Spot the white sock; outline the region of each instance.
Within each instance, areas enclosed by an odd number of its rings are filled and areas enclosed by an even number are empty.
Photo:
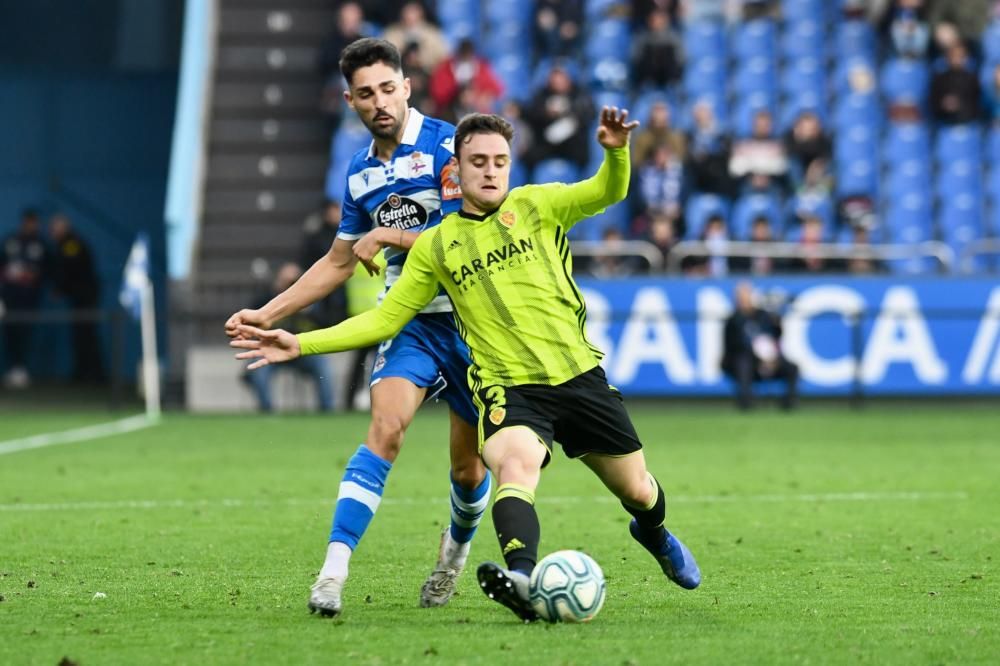
[[[450,531],[445,533],[444,544],[442,550],[442,560],[454,569],[463,569],[465,565],[471,546],[471,542],[461,543],[457,542],[452,538]]]
[[[325,560],[319,575],[320,578],[331,578],[346,579],[348,575],[349,561],[353,551],[344,543],[335,541],[329,543]]]

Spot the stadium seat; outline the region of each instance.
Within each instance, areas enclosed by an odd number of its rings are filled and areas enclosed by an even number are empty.
[[[684,89],[690,97],[698,97],[703,95],[722,96],[726,95],[726,71],[724,59],[716,57],[705,57],[688,63],[684,72]]]
[[[844,161],[836,161],[836,191],[842,197],[860,195],[866,195],[874,198],[878,189],[878,174],[875,160],[866,158],[857,158]]]
[[[931,192],[931,179],[929,163],[925,160],[917,159],[909,159],[907,160],[888,163],[889,169],[886,176],[883,194],[890,199],[898,199],[912,192]]]
[[[801,20],[785,25],[780,41],[781,56],[788,62],[794,62],[799,59],[804,58],[824,60],[826,56],[824,28],[820,22],[813,20]]]
[[[531,182],[542,184],[551,182],[572,183],[579,180],[579,168],[571,162],[561,159],[548,159],[540,162],[535,166],[532,176]]]
[[[733,31],[731,40],[733,57],[739,62],[755,57],[765,57],[773,60],[775,56],[774,46],[776,39],[776,31],[774,22],[769,19],[760,18],[737,24]]]
[[[981,37],[981,41],[983,48],[983,58],[985,63],[990,64],[995,64],[1000,63],[1000,19],[994,19],[984,31]]]
[[[327,197],[339,200],[343,200],[349,164],[354,154],[370,145],[372,137],[362,123],[358,120],[352,114],[342,123],[334,134],[331,143],[331,156],[330,167],[327,174],[326,189]]]
[[[863,123],[842,128],[834,137],[834,156],[838,162],[870,161],[874,162],[877,156],[877,143],[874,130]]]
[[[444,34],[453,49],[462,38],[474,38],[481,33],[481,16],[480,7],[481,3],[476,0],[455,0],[454,2],[438,3],[438,17]]]
[[[623,0],[585,0],[584,5],[584,14],[588,23],[596,22],[616,13],[620,14],[619,10],[623,11],[628,8],[628,3]],[[503,0],[500,2],[487,4],[503,4]]]
[[[636,116],[634,110],[636,104],[630,104],[627,95],[622,92],[613,90],[595,90],[592,94],[592,100],[595,108],[598,112],[603,106],[614,107],[630,110],[630,117],[634,119]]]
[[[771,223],[772,228],[777,230],[781,228],[781,205],[779,199],[771,194],[748,194],[739,198],[734,205],[729,226],[729,237],[736,240],[743,240],[747,239],[754,219],[762,215],[767,216]]]
[[[969,160],[958,160],[945,164],[938,172],[936,182],[936,191],[939,198],[942,202],[946,202],[950,198],[963,193],[969,193],[978,197],[982,197],[982,184],[981,171],[977,163]]]
[[[833,130],[838,131],[851,126],[863,125],[875,128],[879,126],[882,111],[877,95],[871,94],[865,95],[855,94],[841,96],[836,102],[833,112]]]
[[[986,177],[986,191],[987,197],[992,202],[994,206],[1000,205],[1000,164],[995,164]]]
[[[494,71],[503,84],[506,97],[522,102],[528,101],[533,94],[536,87],[525,85],[525,73],[530,67],[530,61],[522,52],[512,51],[492,61]]]
[[[491,61],[495,60],[517,49],[512,49],[511,44],[531,44],[533,37],[530,24],[526,25],[520,22],[507,20],[502,22],[491,24],[481,37],[477,37],[477,47],[481,54]]]
[[[630,52],[631,31],[627,21],[620,19],[604,19],[590,26],[585,37],[584,50],[585,56],[588,62],[593,63],[606,59],[627,60]]]
[[[766,57],[756,56],[740,63],[737,67],[731,79],[732,88],[737,96],[746,96],[757,93],[763,93],[774,99],[777,95],[777,74],[772,60]]]
[[[830,195],[796,194],[789,199],[785,211],[785,228],[792,228],[797,220],[800,213],[806,213],[817,216],[823,223],[825,229],[833,229],[835,218],[834,202]],[[776,227],[776,234],[780,229]]]
[[[958,160],[970,160],[977,163],[981,156],[981,133],[978,124],[963,124],[942,127],[938,132],[935,145],[935,157],[939,162],[946,163]]]
[[[890,203],[885,218],[886,235],[888,242],[896,244],[914,244],[932,239],[932,218],[930,202],[925,192],[914,192]],[[891,260],[886,263],[894,273],[911,275],[928,273],[934,268],[935,262],[926,258],[917,257],[910,259]]]
[[[995,126],[988,130],[987,141],[987,160],[995,167],[1000,165],[1000,127]]]
[[[785,0],[782,4],[782,13],[784,18],[787,22],[794,23],[805,21],[820,23],[825,22],[826,17],[824,13],[824,4],[832,4],[830,3],[825,3],[824,0]]]
[[[962,258],[964,251],[970,242],[977,240],[983,236],[982,212],[981,202],[971,195],[965,194],[952,198],[940,211],[940,226],[942,239],[955,252],[958,272],[971,272],[982,269],[985,263],[982,256]]]
[[[885,164],[890,165],[912,160],[929,160],[930,154],[930,137],[928,128],[924,125],[919,123],[891,123],[882,144],[882,159]]]
[[[884,65],[881,72],[881,86],[883,95],[889,103],[911,103],[922,107],[927,97],[929,81],[929,69],[925,62],[899,58],[888,60]]]
[[[520,23],[529,27],[533,21],[534,4],[533,0],[503,0],[499,2],[489,2],[481,3],[484,9],[484,14],[487,24],[492,25],[511,21]],[[448,3],[436,3],[440,6]]]
[[[684,29],[683,38],[686,57],[689,62],[694,62],[703,58],[726,58],[726,42],[724,26],[720,23],[709,21],[698,21],[687,24]]]
[[[845,54],[849,54],[874,59],[876,52],[876,37],[873,27],[869,22],[862,20],[849,20],[840,22],[835,29],[832,54],[834,58],[841,57]]]
[[[826,89],[825,74],[821,60],[809,57],[802,57],[785,66],[780,76],[781,90],[785,95],[800,95],[804,93],[812,94],[820,99],[825,97]]]
[[[696,239],[700,237],[706,221],[714,214],[722,215],[728,222],[730,210],[730,204],[727,199],[716,194],[706,193],[692,193],[688,198],[685,208],[685,223],[686,229],[685,238],[690,239]]]

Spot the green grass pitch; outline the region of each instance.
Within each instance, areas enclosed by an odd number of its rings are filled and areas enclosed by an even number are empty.
[[[511,613],[480,595],[470,571],[463,575],[458,596],[444,609],[418,609],[418,589],[434,561],[439,534],[447,519],[447,414],[434,407],[417,416],[372,527],[354,556],[342,619],[331,621],[308,615],[306,596],[323,557],[331,510],[344,464],[367,430],[366,415],[202,417],[170,415],[157,427],[127,435],[0,456],[0,664],[57,664],[64,656],[80,664],[780,664],[995,664],[1000,657],[1000,473],[1000,413],[994,405],[871,405],[862,410],[810,405],[793,416],[766,408],[744,416],[725,407],[666,402],[631,406],[650,464],[668,492],[668,524],[697,555],[705,579],[700,589],[689,593],[665,581],[652,559],[627,536],[627,516],[584,466],[559,454],[543,476],[538,495],[543,554],[561,548],[585,549],[603,566],[609,593],[602,613],[590,625],[520,625]],[[99,416],[0,413],[0,440],[79,424]],[[473,547],[471,563],[500,557],[488,517]]]

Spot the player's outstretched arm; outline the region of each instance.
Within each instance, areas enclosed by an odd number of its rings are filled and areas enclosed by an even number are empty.
[[[627,194],[631,169],[628,147],[630,133],[639,125],[638,121],[628,121],[628,111],[606,106],[601,109],[597,140],[605,151],[603,162],[595,175],[583,181],[553,191],[550,199],[553,209],[568,227],[583,218],[596,214],[613,204],[623,200]]]
[[[240,337],[239,325],[245,324],[265,329],[270,328],[276,321],[296,313],[325,297],[349,279],[358,260],[353,251],[354,242],[336,238],[327,255],[317,261],[291,286],[259,309],[243,309],[232,315],[225,324],[226,335],[232,338]]]

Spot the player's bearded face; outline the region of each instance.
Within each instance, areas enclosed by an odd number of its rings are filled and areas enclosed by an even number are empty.
[[[391,138],[398,135],[405,119],[410,91],[409,80],[402,77],[401,73],[382,63],[377,63],[358,69],[353,75],[349,91],[345,92],[345,97],[372,135],[379,138]]]
[[[508,194],[511,163],[510,147],[505,138],[499,134],[474,134],[460,147],[459,174],[463,198],[466,208],[472,208],[471,212],[487,212],[498,208]]]

